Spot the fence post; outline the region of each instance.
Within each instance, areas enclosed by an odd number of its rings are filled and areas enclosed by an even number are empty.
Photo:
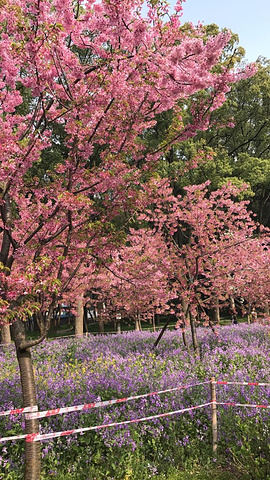
[[[211,402],[211,406],[212,426],[212,447],[213,453],[216,453],[217,449],[218,440],[217,435],[217,417],[216,396],[216,384],[215,379],[216,378],[212,377],[210,382]]]

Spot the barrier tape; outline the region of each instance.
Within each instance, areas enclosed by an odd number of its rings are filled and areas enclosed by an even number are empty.
[[[38,406],[35,405],[35,406],[24,407],[22,408],[13,409],[5,411],[0,412],[0,416],[11,415],[16,414],[20,414],[28,412],[37,412],[38,410]]]
[[[233,385],[248,386],[246,385],[253,386],[270,386],[270,383],[254,382],[243,382],[221,381],[215,381],[211,382],[214,383],[222,385]]]
[[[202,382],[190,385],[182,386],[164,390],[152,392],[145,394],[106,401],[94,402],[75,406],[65,407],[56,408],[38,412],[38,407],[36,406],[27,407],[9,410],[0,412],[0,416],[26,413],[25,417],[28,421],[28,419],[40,418],[49,417],[55,415],[73,412],[78,411],[84,411],[89,409],[101,407],[138,399],[169,392],[178,391],[182,389],[186,389],[191,388],[197,386],[204,385],[209,383],[209,381],[204,381],[206,382]],[[211,383],[222,385],[238,385],[243,386],[247,385],[252,386],[270,386],[270,383],[254,382],[242,382],[220,381],[214,381]]]
[[[209,383],[208,381],[203,382],[191,385],[176,387],[175,388],[152,392],[145,394],[135,396],[106,401],[97,402],[75,406],[67,407],[61,407],[56,409],[52,409],[45,411],[38,411],[38,406],[33,406],[15,409],[0,412],[0,416],[9,415],[15,414],[26,413],[25,419],[40,418],[75,411],[86,410],[91,408],[95,408],[131,400],[158,394],[170,392],[182,389],[185,389]],[[37,413],[33,413],[33,417],[30,413],[28,416],[27,412],[39,412]]]
[[[245,407],[256,408],[264,408],[269,409],[270,407],[270,405],[266,405],[248,404],[244,404],[233,402],[211,402],[214,403],[217,405],[237,406]]]
[[[103,429],[104,428],[120,426],[135,423],[161,418],[190,411],[214,404],[217,405],[221,405],[238,407],[261,408],[270,409],[270,405],[258,404],[245,404],[233,402],[221,402],[211,401],[211,402],[178,410],[161,414],[154,415],[147,417],[120,422],[116,422],[108,424],[104,424],[96,426],[79,428],[75,429],[58,432],[54,432],[45,434],[34,433],[32,434],[25,434],[8,437],[4,437],[0,438],[0,443],[21,439],[25,439],[29,443],[75,434],[83,433],[87,431]],[[128,397],[131,398],[139,398],[163,392],[175,390],[182,388],[189,388],[186,386],[157,392],[151,392],[151,394],[146,394],[135,397]],[[8,412],[23,413],[27,409],[37,409],[37,405],[32,407],[26,407],[22,409],[11,410],[7,412],[3,413],[8,415]],[[112,402],[116,403],[120,400],[125,402],[128,398],[124,399],[112,400],[108,402]],[[100,403],[105,404],[112,404],[107,402],[96,402],[96,404]],[[209,383],[207,381],[199,384]],[[37,412],[41,414],[45,412]],[[66,408],[73,408],[71,407],[63,407]]]
[[[10,437],[4,437],[0,438],[0,443],[7,441],[9,441],[21,439],[24,439],[28,436],[25,434],[21,434],[23,435],[18,435]]]
[[[144,394],[117,399],[114,399],[106,401],[101,401],[85,404],[75,406],[63,407],[58,408],[44,411],[40,411],[35,413],[30,413],[26,414],[25,418],[28,419],[40,418],[67,413],[78,411],[84,411],[89,409],[101,407],[111,405],[141,398],[144,398],[164,393],[167,393],[180,390],[182,389],[186,389],[210,383],[208,382],[201,382],[196,384],[183,386],[157,391],[152,392]]]
[[[108,424],[104,424],[96,426],[79,428],[75,429],[58,432],[54,432],[45,434],[41,434],[37,433],[20,435],[16,436],[0,438],[0,442],[3,442],[25,438],[26,442],[30,443],[43,440],[49,439],[76,434],[82,433],[93,430],[97,430],[105,428],[118,426],[141,422],[165,417],[190,411],[207,406],[211,405],[211,402],[178,410],[161,414],[154,415],[147,417],[120,422],[116,422]]]

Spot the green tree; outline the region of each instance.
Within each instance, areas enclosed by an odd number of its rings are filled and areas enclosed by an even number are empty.
[[[199,132],[191,139],[174,145],[167,149],[159,164],[159,173],[163,176],[170,176],[174,188],[175,194],[182,193],[184,186],[202,183],[207,180],[211,181],[212,189],[217,189],[223,184],[229,182],[239,185],[243,183],[249,184],[249,188],[246,193],[250,198],[250,206],[257,215],[260,222],[270,227],[270,82],[270,61],[260,57],[257,61],[258,71],[252,78],[244,79],[233,85],[227,95],[227,100],[222,107],[211,114],[209,128],[205,131]],[[174,117],[173,112],[168,112],[162,116],[146,141],[164,144],[174,128]],[[221,62],[216,68],[226,65],[231,61],[235,65],[241,61],[242,49],[236,49],[232,52],[237,52],[236,59],[228,47]],[[197,158],[197,167],[192,169],[186,169],[192,160]],[[208,32],[215,31],[214,26],[208,26]],[[184,115],[188,115],[188,104],[184,110]]]

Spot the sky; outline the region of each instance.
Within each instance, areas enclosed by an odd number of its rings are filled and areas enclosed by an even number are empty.
[[[270,59],[270,0],[187,0],[183,5],[184,13],[182,18],[182,22],[192,21],[195,25],[200,21],[205,24],[216,23],[220,28],[225,27],[230,29],[239,36],[239,43],[246,51],[246,59],[250,62],[255,61],[260,55]],[[175,0],[168,0],[171,6],[175,5]]]

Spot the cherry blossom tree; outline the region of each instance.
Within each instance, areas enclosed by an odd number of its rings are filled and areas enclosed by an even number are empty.
[[[178,317],[177,325],[184,329],[187,324],[191,326],[194,350],[198,353],[199,348],[196,333],[196,319],[211,327],[214,323],[211,314],[217,304],[223,307],[228,306],[237,298],[250,305],[256,303],[257,307],[262,307],[269,302],[268,274],[269,256],[269,232],[267,228],[258,225],[252,213],[247,209],[249,202],[236,198],[244,194],[246,186],[238,188],[232,185],[227,185],[214,192],[209,189],[209,183],[186,188],[186,194],[182,197],[175,197],[167,180],[155,180],[149,186],[148,201],[141,212],[137,212],[137,222],[148,223],[151,228],[130,229],[130,233],[126,238],[126,245],[120,248],[111,260],[97,275],[93,275],[91,288],[96,288],[99,302],[104,302],[103,317],[111,318],[117,312],[122,312],[136,319],[141,314],[157,312]]]
[[[188,323],[191,327],[194,349],[198,354],[199,348],[197,340],[195,319],[199,317],[206,324],[213,324],[208,312],[219,303],[224,306],[229,304],[231,297],[240,297],[250,304],[255,303],[259,306],[263,306],[269,302],[269,289],[267,284],[269,259],[269,233],[268,229],[258,224],[255,219],[253,214],[247,209],[249,201],[237,200],[238,196],[242,194],[246,187],[239,188],[228,184],[217,190],[209,192],[209,181],[204,184],[185,187],[186,193],[183,197],[168,196],[165,192],[169,188],[168,184],[163,187],[164,196],[159,195],[157,202],[150,208],[146,208],[140,218],[145,221],[151,222],[159,234],[163,236],[164,246],[163,250],[167,249],[170,259],[171,292],[175,299],[175,312],[179,318],[178,324],[184,325]]]
[[[209,127],[210,112],[222,104],[230,83],[253,73],[249,67],[243,72],[230,71],[227,67],[215,71],[214,67],[229,39],[227,32],[206,39],[199,26],[186,32],[181,27],[181,0],[176,3],[175,14],[166,18],[167,8],[163,1],[147,1],[148,11],[144,18],[142,12],[143,0],[90,0],[73,2],[66,0],[5,0],[1,2],[0,21],[0,133],[1,251],[1,322],[11,326],[21,373],[24,407],[37,404],[30,349],[46,337],[53,309],[67,291],[81,283],[75,280],[84,271],[93,272],[100,263],[107,263],[121,242],[121,232],[116,227],[119,216],[126,215],[126,223],[140,206],[145,197],[142,192],[147,191],[149,179],[162,152],[173,143],[194,135],[199,130]],[[155,115],[169,109],[175,110],[175,126],[161,146],[150,151],[145,147],[144,134],[155,122]],[[40,476],[40,447],[38,442],[27,442],[25,479],[37,480]],[[37,317],[42,332],[38,340],[27,340],[22,321],[34,312]],[[190,108],[189,122],[185,123],[181,110],[181,100],[203,90],[205,94],[195,97]],[[26,420],[26,434],[38,432],[38,420]],[[61,136],[64,146],[60,155],[53,157]],[[45,162],[47,152],[53,160],[48,166]]]
[[[130,233],[127,235],[126,244],[119,249],[112,261],[110,265],[106,265],[92,281],[93,287],[98,293],[99,302],[103,302],[107,310],[102,313],[110,318],[119,312],[133,321],[138,329],[140,322],[140,318],[151,320],[155,313],[164,313],[169,312],[170,306],[170,301],[174,295],[170,287],[171,269],[171,263],[169,254],[164,247],[164,241],[161,235],[153,230],[147,229],[130,229]]]

